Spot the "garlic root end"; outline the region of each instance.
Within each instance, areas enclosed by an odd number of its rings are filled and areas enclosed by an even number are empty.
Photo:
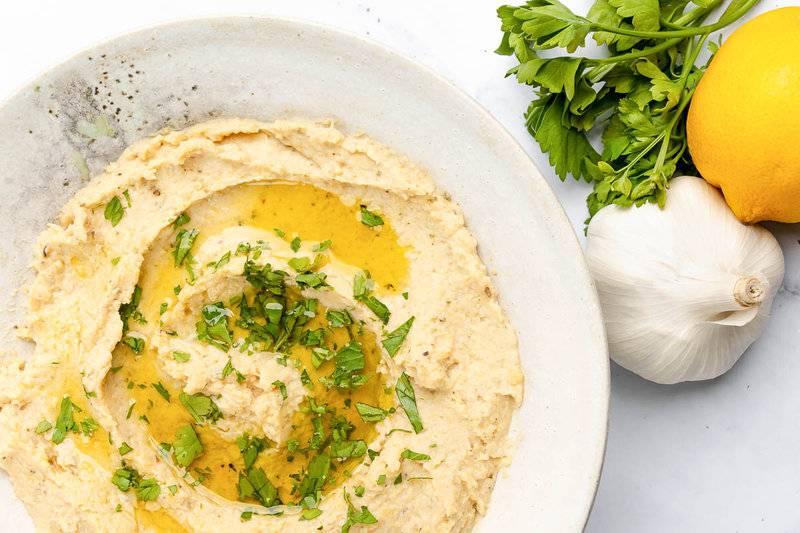
[[[739,278],[734,287],[734,297],[738,303],[744,307],[749,307],[760,304],[763,300],[766,294],[768,286],[768,281],[760,277],[755,276]]]

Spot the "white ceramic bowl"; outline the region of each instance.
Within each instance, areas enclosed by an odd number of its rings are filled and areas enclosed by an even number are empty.
[[[605,446],[609,386],[607,350],[598,302],[574,233],[556,199],[530,159],[504,129],[477,104],[434,73],[378,45],[330,28],[282,19],[237,17],[184,21],[128,34],[79,54],[41,76],[0,107],[0,212],[4,214],[4,238],[0,240],[0,301],[6,316],[21,317],[25,298],[15,290],[26,279],[32,241],[47,222],[53,220],[63,203],[84,183],[77,162],[83,156],[93,174],[115,159],[125,146],[164,127],[178,128],[216,116],[240,116],[268,120],[284,116],[337,119],[344,129],[362,131],[422,164],[462,207],[498,289],[501,302],[518,332],[526,381],[524,404],[515,417],[513,430],[517,445],[512,464],[500,477],[487,515],[478,526],[482,531],[581,531],[595,495]],[[29,519],[3,477],[0,489],[0,531],[32,531]],[[79,123],[105,114],[118,135],[91,142],[76,131]],[[11,328],[2,327],[3,347],[13,344]]]

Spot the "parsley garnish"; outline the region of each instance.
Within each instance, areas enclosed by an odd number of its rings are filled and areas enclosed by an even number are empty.
[[[295,279],[296,283],[302,288],[306,288],[306,287],[318,289],[329,286],[326,281],[327,276],[325,273],[317,272],[307,272],[296,276]]]
[[[83,435],[89,437],[96,431],[100,428],[99,424],[93,417],[88,417],[80,422],[80,428]]]
[[[45,420],[41,420],[37,425],[34,430],[36,434],[42,434],[46,432],[51,429],[52,429],[53,425],[49,421]]]
[[[65,396],[61,401],[60,410],[55,423],[55,429],[52,434],[51,439],[53,443],[60,444],[69,432],[78,432],[78,427],[73,417],[73,413],[79,409],[74,405],[69,396]]]
[[[123,441],[121,445],[119,446],[118,451],[121,457],[133,451],[133,449],[130,445]]]
[[[356,510],[351,501],[349,495],[345,488],[344,493],[344,498],[347,504],[348,509],[347,518],[341,529],[341,533],[348,533],[353,525],[358,524],[368,525],[377,523],[377,519],[369,510],[366,506],[360,506],[360,510]]]
[[[363,205],[360,207],[361,223],[369,227],[374,227],[383,225],[384,223],[383,219],[379,215],[368,210]]]
[[[160,486],[156,480],[151,478],[140,480],[138,487],[136,487],[136,495],[138,500],[143,501],[153,501],[157,499],[161,491]]]
[[[122,339],[122,343],[127,346],[136,354],[140,354],[144,351],[145,345],[145,339],[137,335],[129,334]]]
[[[398,401],[405,412],[416,434],[423,430],[423,425],[418,410],[415,393],[409,377],[404,371],[397,381],[395,390]]]
[[[185,352],[179,351],[174,351],[173,354],[175,361],[180,362],[186,362],[190,360],[190,354]]]
[[[313,246],[312,251],[317,252],[322,252],[328,250],[331,246],[333,241],[329,240],[325,240]]]
[[[225,308],[222,302],[218,302],[204,306],[201,313],[201,320],[196,323],[196,330],[198,335],[198,339],[214,346],[226,352],[230,349],[233,341],[232,336],[233,334],[228,325],[228,316],[232,315],[231,311]]]
[[[295,236],[290,243],[290,247],[293,252],[298,252],[300,248],[302,242],[299,236]]]
[[[119,197],[115,195],[106,205],[104,211],[104,218],[111,222],[112,227],[116,226],[120,222],[125,210]]]
[[[210,397],[200,393],[188,394],[181,392],[179,395],[179,400],[184,406],[197,423],[209,422],[213,423],[222,418],[222,413],[217,405]]]
[[[191,259],[190,251],[198,235],[198,230],[194,229],[189,230],[181,229],[176,236],[175,245],[173,253],[174,262],[175,266],[182,266],[186,262],[187,258]]]
[[[280,503],[276,487],[270,482],[262,468],[257,468],[239,474],[238,490],[240,499],[254,498],[267,507]]]
[[[175,452],[175,459],[177,464],[184,468],[188,468],[192,463],[203,451],[203,447],[193,427],[189,424],[176,429],[176,439],[172,445]]]
[[[160,487],[157,481],[151,478],[143,479],[137,470],[128,466],[123,463],[121,468],[117,469],[112,476],[111,481],[121,492],[128,492],[131,488],[135,488],[137,499],[141,501],[152,501],[158,498],[160,494]]]
[[[354,298],[358,301],[366,305],[384,324],[388,323],[391,313],[385,305],[372,295],[370,286],[372,282],[369,278],[357,273],[354,278],[353,287]]]
[[[418,461],[427,461],[431,459],[429,455],[412,451],[413,450],[406,449],[401,452],[400,459],[408,459]]]
[[[415,316],[414,318],[413,316],[393,331],[387,334],[382,340],[382,344],[391,357],[394,357],[399,350],[402,344],[406,338],[413,324]]]
[[[276,380],[271,383],[275,387],[279,390],[283,400],[285,400],[288,398],[287,389],[285,383],[280,380]]]
[[[156,383],[151,383],[152,386],[165,401],[170,402],[170,394],[168,390],[164,386],[161,382]]]
[[[215,262],[210,265],[215,273],[219,269],[225,265],[229,263],[231,256],[231,252],[229,251],[224,254]]]
[[[172,223],[171,223],[174,228],[177,228],[189,222],[190,221],[190,217],[185,213],[180,213],[175,219]]]
[[[294,270],[299,273],[303,273],[308,272],[311,266],[311,260],[307,257],[296,257],[288,260],[288,265]]]
[[[357,402],[356,405],[356,409],[363,421],[368,423],[371,422],[378,422],[384,420],[387,414],[387,411],[381,408],[372,406],[368,404]]]
[[[352,389],[361,386],[367,381],[367,376],[357,373],[365,368],[365,360],[363,351],[361,345],[356,341],[352,341],[336,353],[335,360],[336,366],[333,372],[329,375],[319,380],[329,388],[335,387],[341,389]]]

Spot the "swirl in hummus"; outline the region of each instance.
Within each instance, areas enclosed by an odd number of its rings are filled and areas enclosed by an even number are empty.
[[[136,142],[66,205],[57,224],[50,225],[38,238],[26,334],[35,344],[34,356],[4,368],[0,415],[0,463],[41,531],[327,531],[357,529],[388,531],[469,531],[486,508],[497,474],[508,455],[507,433],[512,413],[522,398],[522,380],[516,336],[500,307],[459,208],[436,189],[430,177],[406,159],[363,135],[345,135],[327,122],[224,119]]]

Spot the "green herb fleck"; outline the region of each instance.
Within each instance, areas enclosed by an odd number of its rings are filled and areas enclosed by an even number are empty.
[[[366,207],[362,205],[360,209],[361,219],[361,223],[369,227],[373,227],[380,226],[384,224],[384,222],[381,216],[366,209]]]
[[[112,227],[116,226],[121,220],[124,214],[124,208],[120,199],[118,196],[114,196],[106,205],[104,211],[104,218],[111,222]]]
[[[424,428],[418,410],[415,393],[409,377],[404,371],[397,381],[395,390],[398,401],[405,412],[415,432],[418,433]]]

